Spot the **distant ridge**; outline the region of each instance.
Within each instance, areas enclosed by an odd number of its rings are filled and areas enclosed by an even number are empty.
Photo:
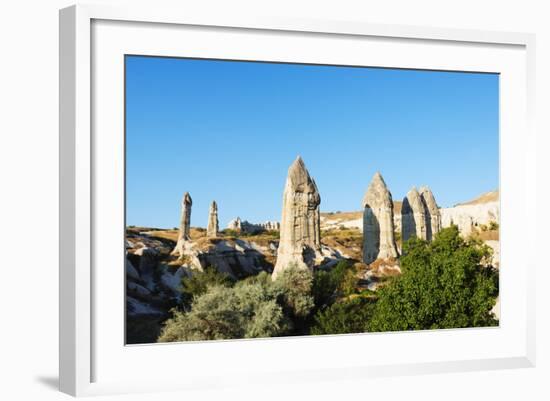
[[[486,204],[484,203],[497,202],[499,199],[499,192],[500,191],[497,190],[493,191],[487,192],[474,199],[467,202],[462,203],[458,203],[456,206],[473,205]]]

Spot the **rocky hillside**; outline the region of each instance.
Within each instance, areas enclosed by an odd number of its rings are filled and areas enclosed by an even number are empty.
[[[477,229],[481,230],[485,227],[494,226],[499,222],[499,196],[498,191],[493,191],[485,193],[474,199],[448,208],[440,208],[443,227],[447,227],[453,224],[457,225],[463,235],[468,235]],[[363,231],[363,215],[362,211],[353,211],[350,212],[321,213],[321,228],[324,230],[329,230],[341,228],[354,228]],[[401,201],[394,201],[394,223],[396,232],[401,232]]]
[[[485,227],[494,226],[498,223],[500,214],[499,211],[499,196],[498,191],[493,191],[481,195],[477,198],[467,202],[458,204],[453,207],[440,209],[441,213],[443,228],[455,223],[463,235],[468,235],[477,230],[481,230]]]
[[[279,231],[266,231],[251,233],[227,229],[221,232],[217,238],[207,238],[205,228],[190,228],[190,240],[185,243],[184,254],[181,258],[170,254],[177,243],[178,230],[141,227],[128,227],[126,237],[127,315],[127,342],[132,343],[155,342],[162,323],[168,316],[169,310],[180,302],[180,288],[182,278],[211,266],[235,279],[241,279],[262,271],[272,272],[276,261],[279,238]],[[388,277],[400,273],[398,261],[377,263],[367,266],[362,263],[363,230],[363,211],[321,213],[321,254],[323,259],[320,266],[329,267],[343,258],[354,262],[366,288],[374,289]],[[499,258],[498,223],[499,213],[498,192],[489,192],[471,201],[459,204],[451,208],[440,208],[444,228],[454,222],[465,236],[476,235],[494,250],[494,264],[498,266]],[[401,202],[394,202],[394,220],[396,231],[401,231]],[[400,248],[400,235],[396,237]]]
[[[168,316],[169,310],[180,302],[180,293],[181,279],[211,266],[235,279],[241,279],[263,271],[272,272],[276,261],[279,236],[278,231],[265,231],[257,234],[237,233],[231,230],[225,230],[216,238],[207,238],[205,229],[199,228],[191,228],[190,233],[191,240],[186,242],[183,257],[174,256],[170,254],[177,243],[178,230],[141,227],[128,227],[126,234],[127,319],[127,342],[132,343],[155,342],[160,330],[161,324]],[[328,267],[345,258],[360,258],[361,250],[361,233],[357,230],[339,230],[333,234],[327,232],[321,248],[322,266]]]

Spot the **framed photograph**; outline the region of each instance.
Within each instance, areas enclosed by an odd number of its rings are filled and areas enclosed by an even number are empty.
[[[117,9],[101,6],[74,6],[60,11],[60,389],[73,395],[197,389],[258,383],[305,381],[535,366],[533,255],[526,235],[538,212],[528,201],[535,192],[534,134],[531,125],[534,79],[534,37],[530,34],[376,25],[370,23],[259,18],[251,20],[144,9]]]

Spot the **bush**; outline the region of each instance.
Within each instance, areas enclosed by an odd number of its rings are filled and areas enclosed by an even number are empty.
[[[491,221],[489,224],[489,229],[492,230],[497,230],[499,229],[499,225],[498,222],[494,221]]]
[[[272,285],[265,285],[258,281],[249,282],[245,280],[234,287],[215,285],[208,288],[207,292],[193,299],[191,311],[187,312],[173,310],[173,317],[166,322],[158,339],[159,342],[199,340],[212,340],[278,336],[288,332],[290,324],[283,312],[283,307],[276,302],[277,293],[272,290]]]
[[[498,293],[498,272],[491,267],[483,265],[491,253],[489,248],[474,240],[466,241],[460,237],[457,226],[451,226],[438,233],[432,244],[414,237],[404,243],[404,253],[401,259],[401,275],[391,280],[389,284],[378,291],[379,297],[370,326],[371,331],[389,331],[494,326],[498,324],[491,311]]]
[[[276,279],[273,283],[275,289],[279,291],[281,302],[283,306],[290,316],[301,318],[306,317],[312,309],[314,305],[314,300],[311,294],[313,277],[311,272],[307,269],[298,268],[296,264],[292,264],[278,274]]]
[[[181,287],[183,305],[189,306],[189,305],[194,298],[206,293],[208,287],[219,285],[227,287],[233,285],[233,281],[231,277],[225,273],[218,272],[214,267],[209,266],[202,271],[194,271],[191,276],[182,278]]]
[[[358,281],[355,270],[350,262],[346,260],[341,260],[336,266],[329,270],[320,270],[316,272],[313,278],[312,292],[315,302],[316,308],[323,308],[333,303],[338,297],[347,296],[354,293]]]
[[[315,335],[328,334],[334,334],[357,333],[365,332],[369,330],[369,321],[374,311],[375,301],[369,298],[355,297],[353,299],[335,303],[324,310],[317,312],[314,318],[314,324],[311,330],[311,334]]]
[[[192,280],[186,279],[187,290],[193,295],[189,311],[173,310],[171,319],[167,320],[158,339],[161,342],[195,340],[211,340],[241,338],[270,337],[292,334],[297,328],[301,330],[304,321],[308,317],[313,306],[313,298],[311,294],[312,275],[308,270],[290,267],[279,274],[274,282],[265,272],[241,281],[231,287],[231,282],[223,275],[208,269],[202,274],[195,275]]]

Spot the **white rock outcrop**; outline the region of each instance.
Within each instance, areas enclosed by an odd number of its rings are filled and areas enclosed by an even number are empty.
[[[402,228],[402,237],[403,243],[413,236],[415,236],[420,239],[427,240],[427,229],[425,208],[419,193],[414,186],[407,194],[403,200],[402,209],[402,216],[401,220]]]
[[[393,210],[393,202],[391,194],[386,185],[380,173],[378,171],[374,176],[367,190],[363,199],[362,205],[364,209],[363,216],[363,259],[364,263],[369,264],[378,259],[382,259],[397,258],[398,256],[394,233]]]
[[[484,225],[488,226],[492,223],[497,223],[500,217],[498,201],[492,201],[492,202],[473,204],[459,205],[449,208],[444,208],[440,209],[442,223],[442,227],[448,227],[452,224],[457,225],[462,236],[467,236],[473,232],[475,228]]]
[[[421,200],[424,206],[426,219],[426,239],[429,241],[433,240],[434,236],[441,230],[441,215],[434,196],[432,192],[428,186],[422,186],[419,191]]]
[[[183,255],[184,243],[190,240],[190,227],[191,217],[192,199],[187,191],[182,198],[181,209],[181,213],[180,224],[177,243],[171,254],[178,256]]]
[[[321,254],[320,231],[320,212],[319,207],[321,200],[320,195],[315,182],[308,172],[302,158],[298,157],[289,168],[283,196],[283,206],[281,224],[280,241],[277,254],[277,259],[273,274],[273,279],[279,273],[290,265],[295,264],[300,268],[312,268],[317,258]]]
[[[228,223],[227,228],[232,230],[245,232],[246,233],[255,233],[263,231],[280,231],[280,223],[276,221],[268,221],[261,223],[252,223],[245,220],[241,220],[239,216]]]
[[[213,201],[210,207],[207,228],[207,237],[211,238],[215,238],[218,237],[219,230],[218,211],[217,202]]]

